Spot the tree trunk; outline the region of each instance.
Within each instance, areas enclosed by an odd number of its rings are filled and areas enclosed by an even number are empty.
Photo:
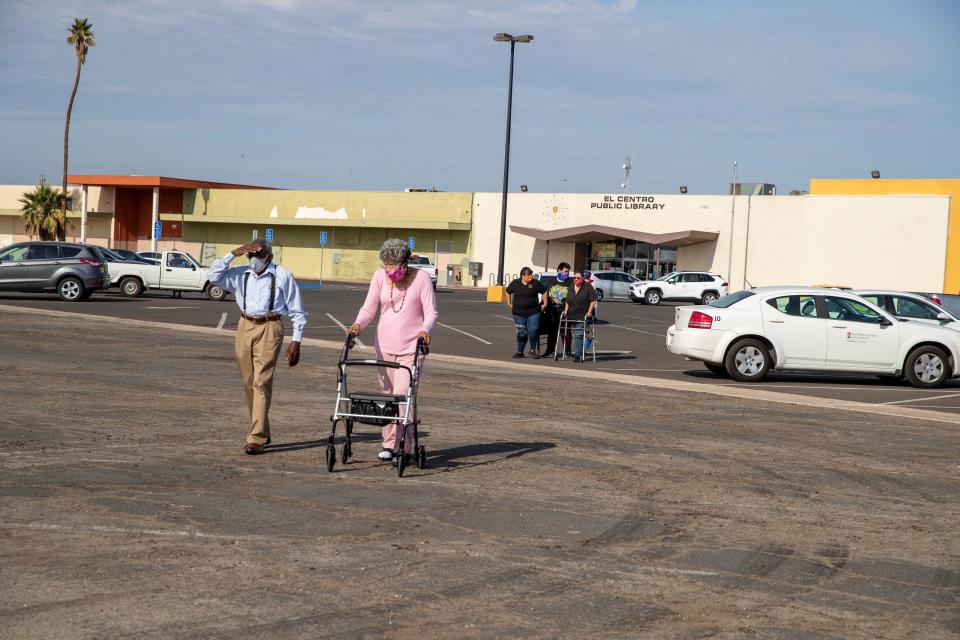
[[[81,70],[81,60],[77,56],[77,63],[75,80],[70,97],[66,114],[64,137],[63,176],[63,190],[60,210],[61,210],[60,218],[57,222],[57,239],[61,241],[65,241],[66,227],[66,209],[68,178],[68,153],[70,121],[73,106],[78,87]]]

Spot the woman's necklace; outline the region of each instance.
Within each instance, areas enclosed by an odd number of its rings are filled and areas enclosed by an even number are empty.
[[[399,309],[394,306],[393,292],[396,287],[395,283],[390,283],[390,306],[394,313],[398,313],[402,310],[406,295],[408,289],[404,288],[404,294],[400,301],[400,307]]]

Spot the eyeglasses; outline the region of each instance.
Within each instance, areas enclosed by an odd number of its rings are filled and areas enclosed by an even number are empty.
[[[270,254],[264,250],[259,250],[261,251],[247,253],[246,256],[249,259],[255,257],[260,257],[265,258]]]

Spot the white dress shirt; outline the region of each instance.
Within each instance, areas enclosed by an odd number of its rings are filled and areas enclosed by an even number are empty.
[[[207,279],[211,282],[233,294],[241,311],[246,307],[245,314],[254,317],[268,315],[271,284],[271,273],[276,279],[273,313],[289,316],[293,326],[293,341],[301,342],[308,315],[304,308],[299,288],[292,274],[282,267],[271,262],[262,274],[257,274],[247,265],[230,268],[229,264],[236,257],[231,252],[215,260],[207,272]],[[244,299],[244,276],[247,272],[249,275],[246,286],[246,299]]]

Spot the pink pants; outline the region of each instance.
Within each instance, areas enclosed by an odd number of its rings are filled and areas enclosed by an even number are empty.
[[[398,369],[382,367],[379,371],[379,383],[381,392],[405,396],[409,385],[409,373],[404,369]],[[392,422],[382,428],[382,448],[396,451],[399,446],[399,422]],[[377,352],[377,359],[394,362],[412,368],[414,360],[415,353],[403,354],[390,354]],[[413,430],[409,429],[404,436],[404,451],[411,454],[413,447]],[[406,418],[406,412],[405,407],[401,406],[399,415],[402,420]],[[416,419],[416,415],[411,415],[411,422]],[[422,368],[420,373],[422,377]]]

